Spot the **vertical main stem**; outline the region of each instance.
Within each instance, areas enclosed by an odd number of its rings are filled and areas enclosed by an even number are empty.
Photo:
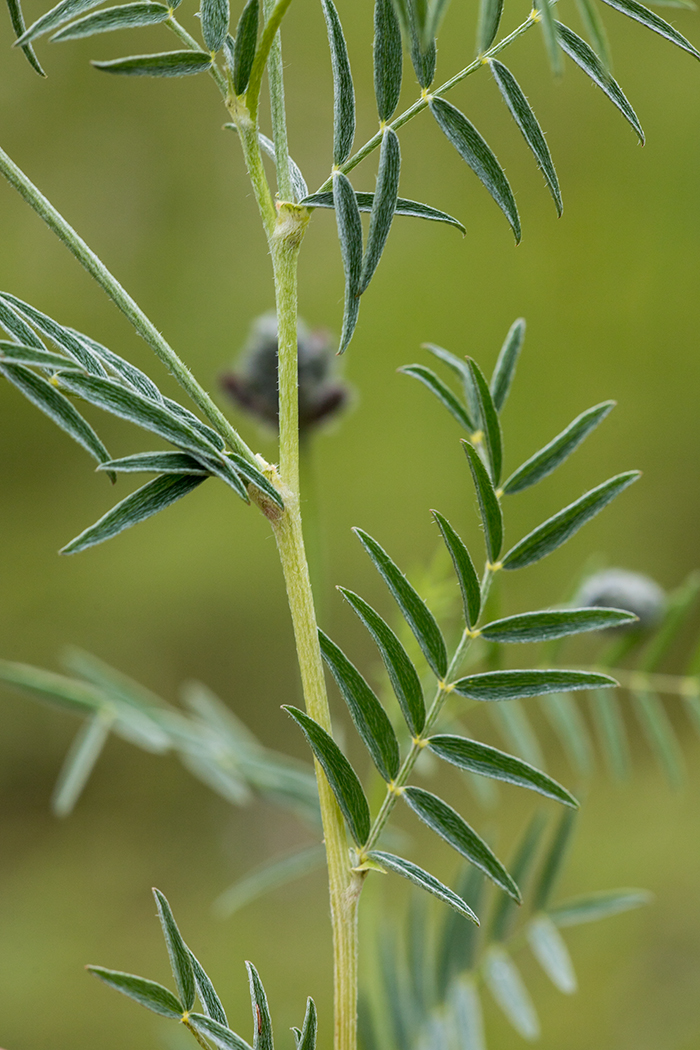
[[[278,367],[280,446],[280,471],[285,508],[283,513],[273,524],[284,575],[293,625],[306,709],[309,715],[330,734],[332,729],[317,630],[315,610],[303,537],[300,504],[299,467],[297,328],[297,266],[298,254],[308,217],[306,209],[282,203],[270,242],[275,277],[279,357]],[[357,910],[363,875],[352,871],[344,821],[332,791],[320,766],[315,763],[328,867],[334,960],[335,1050],[356,1050],[357,1004]]]

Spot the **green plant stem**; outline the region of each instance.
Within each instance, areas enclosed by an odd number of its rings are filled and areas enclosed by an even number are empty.
[[[470,64],[434,90],[424,92],[420,98],[386,126],[396,131],[429,106],[431,99],[436,96],[441,96],[475,72],[526,32],[540,17],[534,10],[523,23],[477,58]],[[338,169],[347,175],[353,169],[382,143],[385,129],[383,125],[377,133],[373,136]],[[322,192],[332,188],[332,173],[316,192]]]
[[[370,835],[364,848],[364,852],[371,850],[376,844],[387,822],[399,796],[409,777],[421,752],[425,746],[425,741],[451,692],[450,679],[456,672],[465,655],[473,636],[465,630],[447,669],[445,680],[439,683],[433,700],[427,713],[424,727],[420,735],[413,740],[411,748],[403,762],[394,782],[388,786],[384,801],[373,823]]]
[[[107,294],[199,408],[214,428],[228,444],[230,448],[252,463],[257,463],[255,456],[179,357],[136,303],[87,244],[4,151],[0,148],[0,171],[20,195],[55,234]]]
[[[278,368],[280,448],[280,487],[286,504],[283,512],[271,519],[280,556],[291,613],[306,711],[327,733],[333,733],[318,638],[315,610],[303,536],[300,503],[299,466],[297,329],[297,264],[299,251],[309,217],[306,209],[286,202],[280,205],[268,236],[274,272],[278,331]],[[353,872],[342,814],[320,765],[315,764],[328,868],[334,958],[335,1050],[356,1050],[357,1028],[358,954],[357,908],[365,873]],[[256,176],[253,183],[266,231],[272,204],[269,187],[257,179],[260,162],[260,179],[264,179],[256,128],[239,106],[235,112],[248,167]]]
[[[283,18],[292,0],[277,0],[267,20],[257,49],[245,98],[253,123],[257,124],[257,116],[263,75],[280,26]]]

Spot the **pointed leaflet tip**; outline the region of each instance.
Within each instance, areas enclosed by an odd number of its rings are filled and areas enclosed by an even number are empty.
[[[183,940],[174,918],[167,899],[155,886],[152,891],[154,895],[172,969],[182,1004],[187,1011],[191,1010],[194,1005],[196,990],[194,972],[190,952]]]

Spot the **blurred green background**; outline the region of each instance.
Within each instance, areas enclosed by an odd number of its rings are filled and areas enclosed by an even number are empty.
[[[537,32],[524,37],[507,55],[547,133],[564,192],[565,214],[559,222],[540,176],[486,72],[469,79],[450,95],[488,137],[515,188],[525,236],[517,250],[497,208],[425,114],[402,131],[402,194],[444,208],[464,220],[469,234],[409,219],[397,221],[344,365],[356,395],[351,413],[317,444],[318,493],[327,540],[327,579],[351,586],[388,611],[388,601],[349,527],[360,524],[387,546],[401,566],[418,571],[438,544],[427,508],[438,506],[479,549],[474,500],[454,425],[420,386],[395,373],[400,364],[427,359],[419,344],[428,339],[491,368],[509,324],[521,314],[529,321],[524,355],[505,415],[507,468],[511,469],[587,407],[612,396],[620,406],[565,469],[509,506],[508,536],[511,540],[593,484],[632,466],[644,470],[643,480],[554,557],[508,579],[507,610],[518,611],[558,601],[591,552],[674,587],[698,561],[698,238],[700,234],[700,79],[692,58],[605,9],[617,76],[636,109],[649,139],[643,151],[615,109],[571,63],[560,83],[552,82]],[[255,960],[272,1001],[281,1048],[293,1046],[289,1025],[301,1023],[306,994],[317,997],[329,1046],[330,955],[323,875],[277,893],[223,923],[210,914],[213,897],[254,864],[305,839],[303,830],[267,806],[234,811],[170,760],[146,755],[112,740],[74,815],[60,823],[48,811],[50,792],[76,723],[4,690],[0,751],[0,1039],[7,1050],[181,1046],[168,1026],[88,979],[80,968],[89,961],[167,980],[167,967],[149,889],[155,883],[167,894],[188,940],[210,971],[244,1036],[250,1031],[243,958]],[[262,519],[213,482],[153,521],[77,558],[57,558],[56,550],[110,507],[114,495],[83,453],[5,384],[1,390],[0,629],[3,657],[57,669],[63,647],[77,643],[173,701],[181,681],[198,677],[219,693],[266,743],[304,757],[303,745],[279,707],[299,699],[291,633],[272,536]],[[244,343],[252,318],[272,305],[269,261],[238,148],[213,85],[205,76],[177,81],[113,80],[92,70],[87,60],[176,47],[164,29],[64,45],[38,45],[50,79],[39,80],[14,50],[7,16],[0,23],[0,143],[88,240],[210,390]],[[633,781],[618,787],[599,775],[589,792],[563,888],[573,893],[621,885],[646,886],[658,896],[652,908],[570,934],[582,990],[566,1001],[528,964],[524,969],[544,1016],[543,1049],[688,1050],[700,1046],[700,929],[697,791],[700,752],[681,718],[691,775],[684,791],[671,793],[639,740]],[[175,387],[109,301],[8,186],[0,183],[0,286],[144,366],[175,397]],[[291,148],[312,189],[326,177],[330,162],[331,80],[320,5],[297,0],[288,16],[285,43]],[[301,259],[301,311],[309,323],[338,331],[342,312],[342,273],[332,212],[315,212]],[[377,126],[371,86],[371,4],[340,4],[358,91],[359,143]],[[476,7],[454,1],[442,34],[438,76],[447,77],[471,56]],[[359,660],[371,665],[371,650],[329,586],[323,624]],[[534,803],[514,792],[502,795],[499,842],[505,854]],[[115,456],[150,447],[149,438],[103,416],[99,431]],[[490,1046],[511,1048],[520,1042],[489,1007]],[[455,867],[447,853],[421,837],[436,872],[449,879]],[[274,443],[241,418],[245,438],[273,459]],[[674,24],[697,42],[700,31],[696,14],[672,11]],[[371,162],[353,176],[356,188],[373,189]],[[525,18],[527,6],[507,8],[506,27]],[[477,828],[494,823],[468,799]],[[579,29],[571,0],[559,15]],[[46,6],[27,0],[28,22]],[[554,755],[551,770],[572,782]],[[195,32],[192,4],[181,15]],[[406,102],[416,90],[407,72]]]

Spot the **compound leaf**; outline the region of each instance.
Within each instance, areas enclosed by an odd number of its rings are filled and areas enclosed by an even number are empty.
[[[538,121],[527,99],[512,73],[501,63],[494,59],[489,63],[494,77],[509,110],[537,161],[555,203],[558,215],[561,216],[563,208],[558,179],[547,143]]]
[[[502,560],[503,568],[511,570],[522,568],[534,563],[551,553],[567,541],[587,522],[596,515],[616,497],[641,476],[639,471],[629,471],[612,478],[593,489],[536,528],[511,549]]]
[[[617,402],[607,401],[591,408],[574,419],[568,427],[518,468],[506,481],[502,487],[503,493],[514,494],[534,485],[548,475],[569,457],[583,441],[607,416]]]
[[[603,0],[612,8],[645,26],[686,51],[694,57],[700,60],[700,52],[681,34],[672,26],[662,18],[642,5],[635,0]]]
[[[511,188],[503,170],[489,146],[474,126],[461,111],[439,96],[434,96],[430,102],[430,109],[440,128],[474,172],[499,206],[508,220],[514,233],[516,243],[520,242],[521,232],[520,221]]]
[[[644,144],[644,133],[635,112],[618,84],[589,45],[568,27],[556,21],[556,27],[561,48],[593,81],[619,110],[635,131],[641,143]]]
[[[527,928],[527,936],[530,948],[545,972],[557,989],[565,994],[573,994],[577,989],[577,979],[567,947],[555,924],[547,914],[539,914],[532,919]]]
[[[346,43],[337,10],[332,0],[322,0],[322,4],[326,23],[331,54],[334,91],[334,121],[333,164],[337,166],[342,165],[349,157],[355,133],[355,95]]]
[[[96,966],[87,966],[88,971],[113,988],[117,990],[156,1013],[169,1018],[180,1020],[184,1011],[182,1006],[176,997],[166,988],[155,982],[133,975]]]
[[[301,728],[316,758],[321,765],[347,823],[350,831],[357,844],[361,846],[368,839],[370,828],[370,813],[368,803],[357,775],[331,736],[313,719],[303,712],[289,705],[283,705],[283,709],[287,711]]]
[[[503,517],[501,507],[488,473],[482,461],[473,445],[464,440],[462,442],[472,475],[476,491],[484,533],[486,548],[489,562],[493,565],[497,563],[503,542]]]
[[[490,387],[493,400],[498,412],[502,410],[508,395],[525,335],[526,324],[524,319],[518,318],[510,328],[500,352],[490,382]]]
[[[460,679],[452,684],[454,691],[473,700],[482,701],[502,701],[541,695],[552,692],[565,692],[618,686],[616,680],[607,675],[594,672],[554,669],[528,669],[485,672]]]
[[[338,354],[342,354],[350,342],[358,319],[363,259],[363,240],[361,219],[355,193],[347,177],[340,172],[336,172],[333,177],[333,192],[338,232],[345,276],[345,293],[343,326]]]
[[[202,36],[207,49],[211,52],[218,52],[223,46],[228,32],[230,15],[229,0],[201,0],[200,7],[200,13]],[[257,10],[255,16],[255,29],[257,33]],[[248,0],[257,7],[258,0]],[[239,21],[237,36],[241,29],[241,22]]]
[[[578,925],[596,921],[637,908],[650,903],[653,898],[648,891],[634,889],[620,889],[622,890],[604,891],[571,899],[549,910],[548,913],[557,926],[565,927]]]
[[[578,633],[605,629],[633,623],[637,620],[635,614],[622,610],[594,607],[577,609],[551,610],[521,614],[491,622],[480,629],[480,634],[488,641],[502,643],[515,643],[536,642],[555,639]]]
[[[505,949],[499,945],[492,945],[488,950],[483,964],[485,981],[495,1001],[515,1030],[524,1038],[531,1041],[538,1039],[540,1032],[540,1026],[534,1006],[517,967]]]
[[[249,1044],[226,1026],[211,1017],[195,1013],[190,1013],[188,1018],[189,1022],[196,1031],[209,1040],[220,1050],[252,1050]]]
[[[435,754],[459,768],[533,790],[545,796],[575,808],[578,806],[577,800],[563,787],[551,778],[528,763],[488,745],[456,735],[440,734],[428,738],[428,746]]]
[[[248,0],[243,9],[237,26],[232,58],[232,77],[235,94],[240,95],[245,93],[251,75],[256,49],[259,19],[259,0]]]
[[[136,28],[163,22],[169,17],[169,10],[165,5],[147,0],[141,0],[141,2],[130,3],[111,8],[107,8],[74,21],[60,30],[51,37],[52,43],[88,37],[97,34],[121,29]]]
[[[329,637],[319,630],[319,638],[322,655],[332,673],[351,714],[354,723],[382,777],[388,782],[394,780],[398,773],[400,764],[399,745],[391,723],[379,700],[360,673]]]
[[[443,539],[452,559],[462,595],[466,625],[471,628],[478,621],[480,610],[481,596],[479,579],[466,546],[446,518],[438,512],[434,510],[431,512],[440,529]]]
[[[463,899],[430,874],[411,862],[389,853],[377,850],[368,852],[367,857],[378,863],[383,867],[400,875],[407,879],[415,885],[425,890],[453,908],[460,914],[478,925],[478,918]]]
[[[209,70],[212,64],[212,57],[207,52],[187,51],[176,51],[144,55],[139,55],[104,61],[92,61],[93,68],[113,74],[130,76],[176,77],[196,74]]]
[[[471,373],[478,404],[478,414],[482,424],[487,456],[490,466],[493,485],[497,486],[500,480],[502,465],[502,438],[499,417],[488,385],[480,369],[473,359],[468,358],[467,363]]]
[[[406,786],[401,793],[402,797],[419,818],[471,863],[480,869],[497,885],[520,903],[520,894],[517,886],[505,868],[488,846],[452,807],[433,794],[415,786]]]
[[[503,0],[480,0],[477,29],[477,53],[481,54],[490,48],[495,39],[501,19],[504,5]]]
[[[0,368],[0,372],[30,401],[84,448],[101,464],[108,462],[111,458],[109,453],[93,429],[68,400],[56,388],[53,384],[24,366],[3,364]]]
[[[154,888],[153,892],[156,902],[159,918],[166,943],[171,967],[181,1001],[186,1010],[191,1010],[194,1005],[196,991],[194,974],[190,952],[183,940],[174,918],[167,899],[158,889]]]
[[[424,699],[419,677],[414,666],[396,635],[376,611],[357,594],[341,587],[340,592],[369,631],[378,647],[404,717],[413,736],[418,736],[424,727],[426,714]]]
[[[374,56],[374,87],[380,121],[389,121],[395,111],[399,101],[402,80],[403,54],[400,28],[392,0],[375,0],[373,58]]]
[[[59,553],[66,554],[74,554],[107,540],[164,509],[192,491],[203,482],[205,478],[192,475],[164,475],[149,482],[128,496],[109,511],[100,519],[65,546]]]
[[[459,400],[446,384],[430,369],[420,364],[413,364],[400,367],[398,371],[414,378],[423,383],[448,410],[451,414],[471,435],[475,428],[466,410]]]
[[[376,568],[384,580],[400,608],[404,617],[420,646],[429,665],[439,678],[443,678],[447,671],[448,662],[446,646],[440,629],[434,617],[421,597],[381,546],[363,530],[356,528],[352,529],[360,540]]]
[[[398,137],[392,129],[387,127],[383,134],[375,193],[371,212],[367,243],[363,258],[360,282],[360,294],[366,290],[376,270],[385,246],[396,210],[401,162],[400,149]]]
[[[448,224],[456,228],[465,234],[466,230],[463,224],[447,213],[422,203],[399,197],[396,203],[396,215],[420,218]],[[325,191],[318,193],[303,196],[300,202],[304,206],[334,209],[335,205],[332,191]],[[358,206],[359,212],[371,212],[374,201],[374,193],[356,191],[355,194]]]

